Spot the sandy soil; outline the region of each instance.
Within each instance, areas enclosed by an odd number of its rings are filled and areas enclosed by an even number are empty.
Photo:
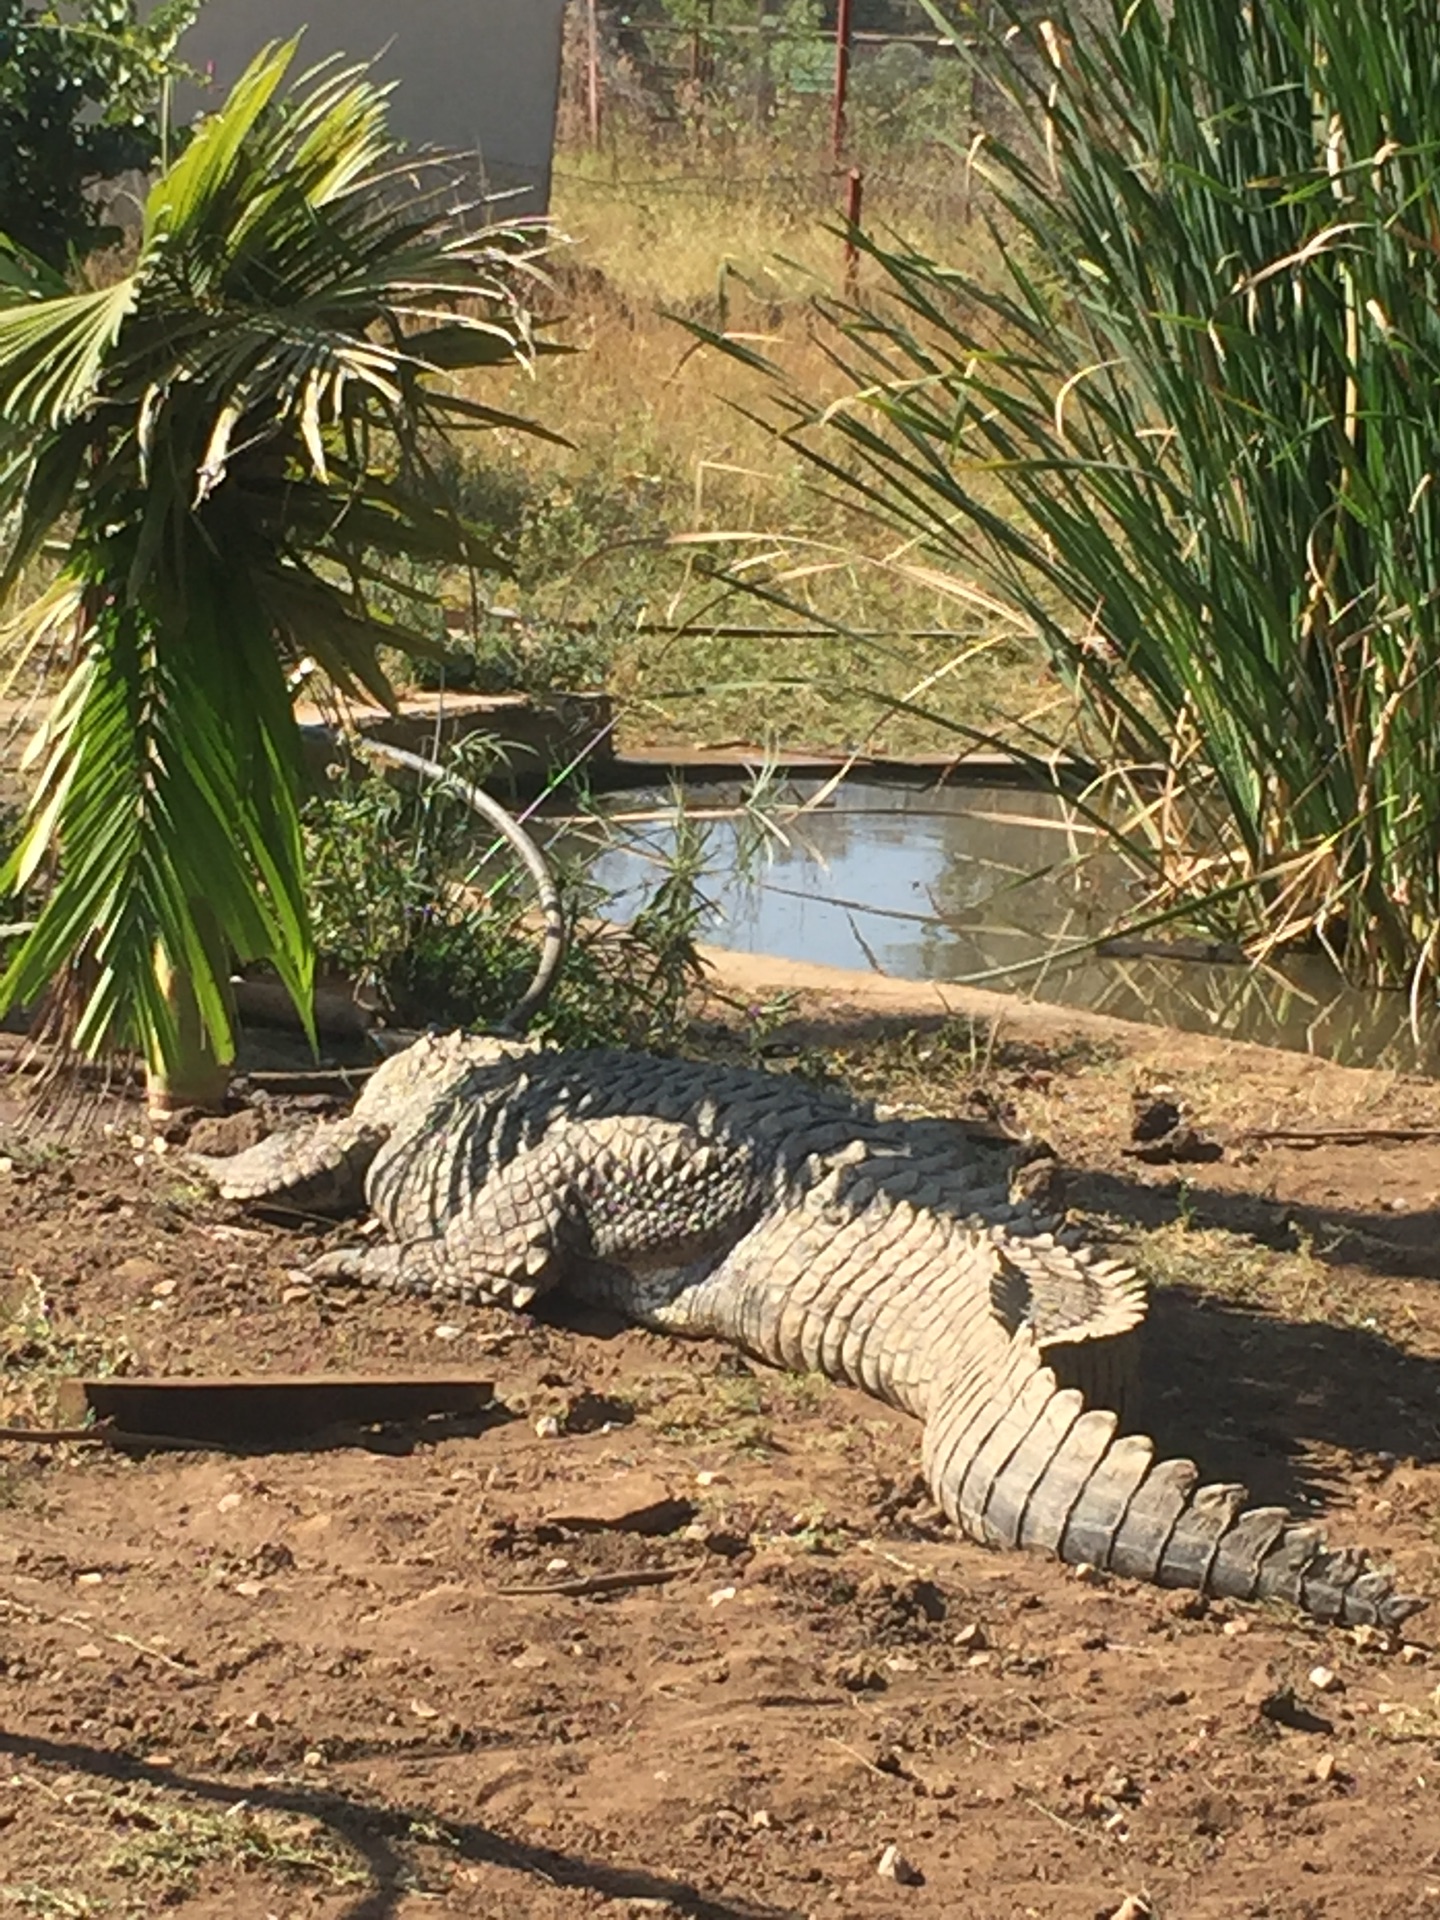
[[[1440,1914],[1440,1668],[1423,1615],[1405,1648],[1242,1607],[1186,1608],[1177,1597],[973,1548],[939,1524],[916,1479],[916,1429],[860,1396],[631,1330],[310,1290],[294,1272],[316,1241],[208,1201],[124,1109],[78,1145],[19,1137],[12,1107],[0,1181],[0,1413],[10,1421],[58,1418],[62,1376],[101,1368],[202,1373],[331,1368],[475,1373],[496,1382],[497,1418],[466,1430],[351,1435],[324,1449],[124,1455],[80,1446],[0,1448],[0,1908],[35,1915],[341,1916],[671,1914],[713,1920],[761,1916],[1291,1917]],[[841,1073],[895,1106],[1043,1136],[1059,1157],[1035,1176],[1106,1239],[1128,1247],[1157,1282],[1148,1425],[1162,1442],[1377,1547],[1419,1588],[1440,1593],[1440,1110],[1435,1086],[1061,1016],[1016,1017],[996,1035],[920,998],[740,966],[731,979],[777,1065]],[[1212,1161],[1155,1166],[1132,1156],[1132,1116],[1164,1085],[1223,1153]],[[669,1580],[580,1595],[524,1592],[592,1575],[660,1569]],[[914,1869],[911,1885],[876,1871],[890,1846]],[[1346,1127],[1348,1139],[1273,1135]]]

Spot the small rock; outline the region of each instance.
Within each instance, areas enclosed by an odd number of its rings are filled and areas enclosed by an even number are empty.
[[[0,1155],[0,1176],[7,1175],[14,1171],[14,1162],[13,1157],[6,1155]]]
[[[699,1470],[694,1477],[697,1485],[704,1490],[716,1485],[725,1484],[725,1476],[720,1470]]]
[[[1156,1097],[1137,1092],[1134,1098],[1131,1138],[1133,1142],[1142,1143],[1156,1141],[1171,1133],[1180,1125],[1182,1118],[1181,1108],[1173,1098]]]
[[[433,1337],[443,1342],[452,1342],[461,1338],[464,1331],[463,1327],[450,1323],[445,1323],[436,1326],[433,1330]]]
[[[90,1661],[102,1659],[104,1650],[97,1643],[87,1642],[77,1646],[74,1650],[74,1654],[77,1659]]]
[[[163,1268],[154,1260],[141,1256],[135,1256],[122,1261],[110,1271],[109,1279],[123,1288],[156,1292],[166,1279]]]
[[[280,1300],[283,1305],[295,1304],[312,1298],[314,1289],[308,1284],[296,1284],[285,1288],[280,1295]]]
[[[1351,1638],[1354,1645],[1362,1651],[1387,1653],[1395,1651],[1395,1636],[1385,1628],[1367,1623],[1361,1623],[1352,1629]]]
[[[1332,1723],[1310,1710],[1297,1700],[1293,1688],[1281,1684],[1256,1703],[1260,1716],[1273,1723],[1303,1732],[1328,1733],[1333,1731]]]
[[[1427,1654],[1424,1648],[1413,1643],[1406,1643],[1400,1648],[1399,1657],[1402,1663],[1408,1665],[1420,1665],[1426,1662]]]
[[[103,1582],[104,1575],[97,1571],[87,1571],[76,1575],[76,1584],[88,1586],[98,1585]]]
[[[1090,1563],[1082,1562],[1074,1565],[1070,1570],[1071,1578],[1080,1584],[1097,1585],[1104,1583],[1104,1575],[1100,1569]]]
[[[1168,1611],[1177,1618],[1198,1620],[1205,1618],[1210,1609],[1210,1598],[1202,1593],[1181,1589],[1167,1595],[1163,1603]]]
[[[275,1722],[272,1716],[263,1709],[258,1709],[245,1717],[243,1724],[249,1730],[269,1731],[274,1729]]]
[[[164,1299],[172,1297],[178,1289],[178,1281],[172,1277],[166,1277],[156,1281],[151,1288],[152,1295],[157,1298]]]
[[[1337,1777],[1337,1764],[1334,1754],[1328,1752],[1316,1758],[1310,1770],[1311,1778],[1325,1785]]]
[[[887,1683],[883,1670],[872,1659],[862,1654],[841,1657],[829,1665],[829,1676],[837,1684],[849,1692],[856,1693],[885,1690]]]
[[[1248,1619],[1238,1617],[1224,1622],[1221,1628],[1222,1634],[1228,1637],[1242,1637],[1249,1634],[1251,1627]]]
[[[308,1749],[303,1755],[302,1764],[310,1768],[319,1768],[325,1764],[325,1755],[320,1749]]]
[[[1344,1690],[1344,1680],[1330,1668],[1319,1664],[1310,1670],[1308,1677],[1309,1684],[1318,1692],[1325,1693],[1339,1692]]]
[[[768,1810],[763,1808],[752,1811],[749,1820],[750,1827],[755,1830],[773,1830],[776,1824],[772,1815]]]
[[[885,1661],[885,1666],[889,1671],[897,1673],[908,1673],[917,1671],[919,1664],[915,1658],[907,1654],[897,1652],[888,1656]]]
[[[736,1597],[737,1589],[733,1586],[726,1586],[713,1590],[708,1597],[708,1603],[713,1609],[732,1600]]]
[[[581,1532],[620,1531],[648,1535],[675,1533],[695,1516],[693,1503],[675,1495],[659,1476],[639,1471],[619,1473],[608,1481],[567,1489],[563,1504],[552,1508],[545,1516],[547,1524]]]
[[[237,1596],[247,1599],[254,1599],[259,1597],[264,1591],[263,1583],[250,1577],[236,1583],[233,1590]]]
[[[988,1640],[984,1628],[978,1623],[972,1622],[962,1627],[955,1636],[955,1645],[963,1651],[972,1652],[982,1650],[988,1646]]]
[[[535,1422],[535,1431],[538,1438],[542,1439],[553,1439],[558,1437],[561,1431],[561,1424],[559,1418],[553,1414],[547,1414],[539,1417]]]
[[[221,1496],[216,1505],[216,1511],[222,1514],[232,1512],[242,1504],[243,1495],[237,1491],[231,1491]]]
[[[1118,1907],[1108,1916],[1108,1920],[1153,1920],[1155,1910],[1145,1895],[1127,1894]]]
[[[1224,1149],[1220,1142],[1189,1125],[1184,1125],[1152,1143],[1124,1150],[1128,1157],[1150,1164],[1161,1165],[1183,1162],[1192,1163],[1211,1163],[1223,1158]]]
[[[545,1573],[552,1576],[568,1572],[570,1568],[570,1562],[562,1557],[555,1557],[546,1562]]]
[[[425,1721],[430,1721],[439,1717],[440,1709],[418,1699],[412,1699],[409,1703],[409,1710],[415,1718]]]
[[[548,1656],[544,1649],[534,1645],[528,1645],[522,1649],[520,1653],[513,1657],[509,1663],[512,1668],[521,1671],[537,1671],[548,1664]]]
[[[187,1145],[190,1151],[198,1154],[217,1157],[238,1153],[258,1144],[267,1137],[269,1130],[259,1111],[246,1109],[227,1116],[202,1118],[192,1128]]]
[[[900,1885],[919,1886],[924,1884],[924,1875],[893,1843],[884,1848],[877,1863],[876,1870],[877,1876],[888,1879]]]

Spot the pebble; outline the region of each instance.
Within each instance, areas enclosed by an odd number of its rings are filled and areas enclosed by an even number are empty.
[[[879,1858],[876,1869],[877,1876],[888,1879],[900,1885],[917,1886],[924,1884],[924,1875],[903,1853],[893,1842],[885,1847]]]
[[[1334,1754],[1326,1752],[1316,1759],[1311,1769],[1311,1777],[1322,1784],[1328,1783],[1335,1778],[1337,1771],[1337,1764]]]
[[[280,1295],[281,1304],[288,1305],[311,1299],[313,1289],[307,1284],[296,1284],[285,1288]]]
[[[418,1699],[412,1699],[409,1703],[409,1710],[414,1717],[426,1721],[434,1720],[439,1717],[440,1710],[429,1704]]]
[[[1108,1916],[1106,1920],[1153,1920],[1154,1909],[1145,1895],[1127,1894],[1118,1907]]]
[[[648,1535],[671,1534],[690,1521],[696,1512],[692,1501],[676,1498],[668,1484],[657,1475],[636,1469],[622,1472],[568,1489],[564,1500],[549,1507],[544,1517],[549,1525],[582,1532],[619,1531]]]
[[[448,1323],[436,1325],[433,1331],[433,1337],[440,1341],[451,1342],[461,1338],[464,1330],[461,1326]]]
[[[223,1514],[233,1511],[241,1505],[243,1497],[241,1493],[232,1490],[221,1496],[216,1505],[216,1511]]]
[[[955,1635],[955,1644],[959,1649],[972,1652],[987,1648],[988,1640],[982,1625],[972,1622],[962,1627]]]
[[[254,1599],[259,1597],[264,1591],[263,1583],[250,1577],[236,1583],[233,1590],[237,1596],[247,1599]]]
[[[1425,1663],[1427,1658],[1426,1649],[1410,1642],[1401,1647],[1399,1657],[1402,1663],[1408,1665],[1420,1665]]]
[[[715,1608],[736,1598],[737,1589],[733,1586],[725,1586],[712,1591],[708,1597],[708,1602],[711,1607]]]
[[[561,1424],[559,1418],[553,1414],[547,1414],[539,1417],[535,1422],[535,1431],[538,1438],[543,1439],[553,1439],[558,1437],[561,1431]]]
[[[1308,1677],[1309,1683],[1317,1692],[1327,1693],[1344,1691],[1344,1680],[1330,1668],[1319,1664],[1309,1671]]]
[[[88,1571],[79,1573],[76,1577],[76,1584],[87,1586],[100,1585],[103,1581],[103,1574],[98,1571]]]
[[[275,1722],[272,1716],[263,1709],[257,1709],[245,1717],[243,1724],[246,1728],[252,1730],[269,1731],[274,1729]]]
[[[720,1470],[699,1470],[695,1476],[696,1485],[703,1489],[725,1483],[725,1476]]]
[[[87,1642],[77,1646],[74,1650],[75,1658],[83,1660],[100,1660],[103,1656],[103,1650],[97,1643]]]

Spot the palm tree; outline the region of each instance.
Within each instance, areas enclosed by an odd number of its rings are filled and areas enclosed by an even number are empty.
[[[484,536],[441,505],[434,455],[457,428],[539,428],[467,397],[455,376],[535,356],[521,289],[536,274],[534,230],[470,227],[387,136],[384,95],[361,69],[320,68],[283,93],[297,43],[267,47],[148,195],[134,267],[113,284],[41,298],[34,273],[0,271],[0,495],[0,524],[14,528],[0,589],[8,597],[58,550],[58,568],[13,624],[19,667],[39,659],[64,676],[26,758],[35,775],[20,843],[0,879],[0,899],[47,879],[42,910],[0,981],[0,1012],[63,984],[73,1042],[82,1053],[129,1045],[144,1053],[155,1105],[213,1100],[234,1051],[227,983],[234,958],[271,962],[308,1019],[314,968],[298,812],[303,764],[289,681],[302,660],[314,661],[343,693],[393,700],[376,649],[431,644],[373,604],[401,555],[443,564],[496,565]]]

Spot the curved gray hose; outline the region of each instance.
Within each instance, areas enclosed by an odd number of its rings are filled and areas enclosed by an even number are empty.
[[[418,774],[422,779],[450,790],[493,827],[525,867],[534,884],[544,923],[543,947],[534,974],[525,992],[498,1024],[500,1032],[519,1033],[550,996],[566,956],[566,927],[556,883],[537,845],[503,807],[478,786],[436,762],[408,750],[362,736],[339,735],[334,729],[324,728],[325,736],[361,756],[372,755]]]

